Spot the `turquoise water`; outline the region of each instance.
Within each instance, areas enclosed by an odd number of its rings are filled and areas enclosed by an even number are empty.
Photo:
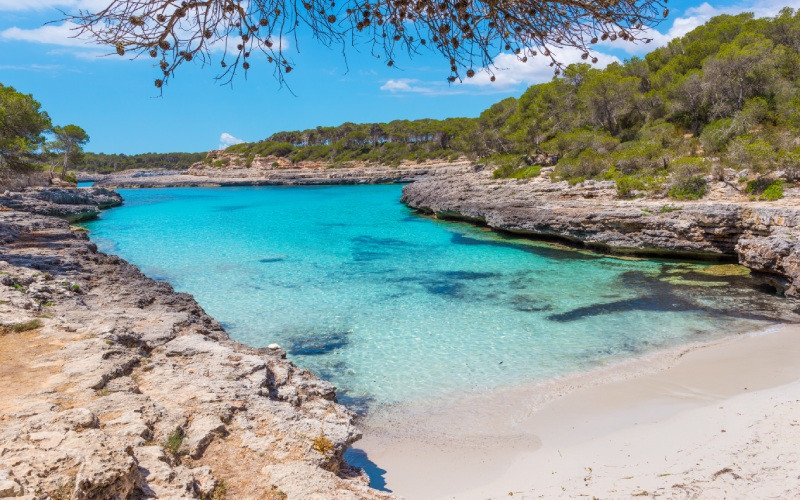
[[[343,399],[359,409],[377,403],[400,402],[452,391],[472,391],[536,380],[682,342],[707,339],[716,334],[762,328],[780,307],[779,299],[753,289],[753,284],[745,278],[716,278],[697,273],[703,266],[665,262],[615,259],[506,237],[466,224],[443,222],[420,217],[400,203],[400,185],[373,186],[208,188],[121,190],[126,204],[103,213],[101,219],[87,224],[98,247],[135,263],[150,277],[169,281],[177,290],[188,292],[238,340],[258,347],[278,342],[299,365],[313,370],[336,384]],[[672,285],[664,280],[678,276],[716,286]]]

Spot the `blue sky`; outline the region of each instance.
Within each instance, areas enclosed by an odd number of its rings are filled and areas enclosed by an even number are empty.
[[[62,17],[60,11],[101,4],[104,0],[0,0],[0,82],[36,96],[56,124],[76,123],[86,129],[92,138],[86,150],[98,152],[131,153],[181,151],[206,151],[237,140],[256,141],[275,132],[351,122],[389,121],[395,119],[439,118],[478,115],[483,109],[506,97],[520,95],[529,85],[551,79],[551,69],[534,58],[524,65],[508,55],[498,56],[497,82],[490,84],[487,76],[479,76],[464,84],[449,85],[444,81],[449,71],[444,61],[429,53],[398,61],[392,69],[365,52],[349,51],[346,64],[340,50],[324,48],[307,39],[288,42],[296,67],[287,78],[294,94],[280,88],[269,67],[255,60],[246,80],[240,77],[231,85],[221,85],[214,80],[214,69],[185,64],[160,96],[152,83],[157,74],[151,60],[131,60],[117,56],[103,57],[106,51],[70,38],[68,27],[59,22],[45,25]],[[602,46],[599,65],[647,52],[718,14],[753,11],[760,16],[775,15],[784,5],[800,9],[800,0],[715,0],[700,4],[686,0],[670,1],[671,14],[651,35],[656,43],[634,47]],[[567,52],[560,57],[565,62],[577,61],[577,54]]]

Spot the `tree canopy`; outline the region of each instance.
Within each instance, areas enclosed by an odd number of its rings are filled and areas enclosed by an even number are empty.
[[[41,108],[41,104],[28,94],[22,94],[11,87],[0,84],[0,171],[10,168],[17,169],[24,167],[36,158],[36,154],[45,141],[45,134],[51,127],[50,117]]]
[[[206,157],[206,153],[146,153],[133,155],[96,153],[86,152],[80,169],[84,171],[107,173],[131,169],[147,169],[151,168],[168,169],[185,169],[197,162],[201,161]]]
[[[48,146],[49,150],[61,156],[61,176],[64,177],[69,167],[73,167],[83,162],[83,146],[89,142],[89,135],[80,127],[71,123],[70,125],[54,127],[52,132],[55,138]]]
[[[120,55],[148,56],[158,61],[161,73],[154,83],[159,88],[187,61],[211,62],[212,51],[218,48],[223,51],[219,78],[232,78],[238,69],[248,70],[251,64],[257,64],[254,54],[263,52],[281,82],[294,65],[284,49],[284,40],[291,36],[297,41],[298,30],[307,29],[317,41],[327,46],[340,45],[345,53],[348,45],[366,43],[373,55],[392,67],[397,55],[429,50],[442,56],[449,70],[449,81],[473,76],[479,68],[489,68],[494,57],[499,51],[513,52],[522,61],[538,56],[548,58],[557,66],[556,50],[566,47],[578,48],[586,59],[593,59],[591,46],[601,40],[624,40],[632,42],[647,42],[645,29],[667,15],[663,0],[353,0],[337,3],[332,0],[263,0],[244,2],[236,0],[111,0],[106,8],[96,11],[82,11],[68,19],[78,25],[77,32],[111,48]]]

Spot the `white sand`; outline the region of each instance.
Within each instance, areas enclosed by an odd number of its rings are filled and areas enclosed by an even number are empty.
[[[366,423],[365,438],[356,445],[368,454],[369,459],[385,470],[388,489],[410,499],[445,498],[495,498],[512,496],[521,498],[594,496],[606,498],[653,495],[673,497],[730,498],[800,498],[800,326],[792,325],[774,329],[771,333],[744,335],[714,344],[671,351],[573,376],[545,385],[521,387],[423,407],[392,409],[374,414]]]

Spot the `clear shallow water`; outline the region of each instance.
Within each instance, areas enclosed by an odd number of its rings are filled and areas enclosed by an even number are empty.
[[[780,307],[780,300],[755,290],[748,279],[711,277],[697,273],[701,265],[609,258],[498,235],[470,225],[443,222],[417,216],[399,202],[401,185],[374,186],[120,189],[126,204],[103,213],[101,219],[86,224],[101,250],[114,253],[140,266],[150,277],[169,281],[177,290],[188,292],[238,340],[258,347],[278,342],[297,363],[336,383],[343,400],[359,408],[374,403],[402,402],[452,391],[490,389],[497,386],[537,380],[596,365],[601,362],[683,342],[707,339],[722,332],[751,330],[765,326],[772,310]],[[677,277],[711,286],[674,285],[664,280]]]

